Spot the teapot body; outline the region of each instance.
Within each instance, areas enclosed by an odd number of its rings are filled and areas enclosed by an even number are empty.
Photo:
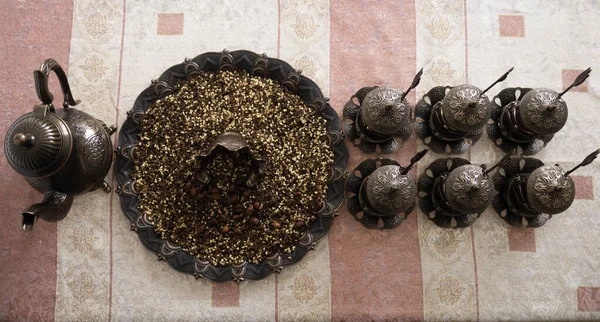
[[[54,113],[65,122],[72,136],[73,143],[70,157],[63,167],[53,174],[46,177],[25,177],[31,186],[42,193],[52,190],[71,195],[75,195],[98,188],[102,183],[112,164],[112,144],[110,136],[112,129],[108,128],[105,123],[82,111],[74,108],[59,109]]]

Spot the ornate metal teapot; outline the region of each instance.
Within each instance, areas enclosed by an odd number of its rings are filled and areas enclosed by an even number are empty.
[[[27,231],[31,230],[37,219],[41,218],[47,221],[58,221],[64,219],[71,207],[74,196],[100,188],[110,193],[110,186],[103,180],[112,165],[112,145],[110,137],[116,130],[115,126],[108,127],[106,124],[86,113],[70,107],[79,104],[79,100],[74,100],[64,71],[54,59],[47,59],[34,74],[37,95],[42,103],[34,106],[33,111],[22,116],[11,125],[5,137],[5,152],[8,162],[14,170],[23,175],[30,185],[44,194],[43,202],[33,205],[22,213],[22,228]],[[50,71],[54,71],[58,77],[64,97],[63,109],[54,109],[53,97],[48,88],[48,78]]]

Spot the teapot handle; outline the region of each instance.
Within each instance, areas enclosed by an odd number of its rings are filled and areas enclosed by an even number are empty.
[[[64,101],[62,105],[65,108],[79,104],[81,100],[74,100],[70,88],[66,74],[56,60],[49,58],[44,61],[38,70],[34,70],[34,78],[37,96],[41,100],[43,104],[51,104],[54,98],[53,94],[49,91],[48,84],[48,78],[50,71],[54,71],[58,78],[63,93]]]

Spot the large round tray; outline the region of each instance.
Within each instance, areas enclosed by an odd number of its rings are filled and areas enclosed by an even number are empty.
[[[344,144],[338,115],[331,107],[319,88],[313,81],[303,76],[284,61],[271,58],[248,51],[224,51],[203,54],[167,69],[157,80],[152,81],[151,86],[140,93],[120,130],[115,165],[115,171],[118,186],[116,190],[120,197],[122,210],[131,223],[131,229],[136,231],[143,245],[178,271],[217,282],[252,280],[259,280],[274,272],[279,273],[283,267],[296,263],[302,259],[308,251],[314,249],[315,243],[326,235],[339,207],[343,201],[343,178],[348,159],[348,153]],[[328,141],[335,155],[334,164],[330,167],[327,195],[322,208],[318,211],[316,220],[302,237],[292,254],[274,254],[258,264],[254,264],[246,262],[227,266],[217,266],[184,252],[181,247],[167,240],[163,240],[155,231],[151,221],[139,212],[136,185],[129,176],[136,158],[135,146],[140,132],[139,123],[145,112],[153,102],[175,92],[175,85],[180,81],[184,81],[195,74],[203,72],[217,72],[226,70],[245,70],[254,75],[272,79],[280,83],[284,89],[297,95],[327,121]]]

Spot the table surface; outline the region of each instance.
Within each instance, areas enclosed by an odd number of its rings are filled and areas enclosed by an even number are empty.
[[[369,231],[360,226],[342,206],[329,234],[302,262],[262,281],[238,284],[215,284],[176,272],[143,247],[121,211],[118,196],[98,191],[77,197],[67,218],[58,224],[39,222],[31,234],[20,231],[20,211],[42,199],[7,163],[4,153],[0,154],[0,202],[3,223],[0,227],[0,320],[156,321],[227,320],[287,321],[494,320],[600,320],[600,161],[576,172],[577,197],[572,207],[537,230],[509,228],[490,208],[469,229],[440,230],[418,210],[393,231]],[[451,0],[381,1],[275,0],[263,1],[51,0],[40,2],[2,0],[0,61],[1,97],[0,131],[2,141],[10,123],[37,104],[32,73],[46,57],[56,58],[67,70],[75,98],[82,100],[81,109],[111,124],[122,124],[137,95],[166,68],[205,51],[246,49],[284,59],[318,83],[338,112],[357,89],[370,85],[386,85],[405,89],[418,69],[425,68],[420,86],[409,98],[413,103],[434,85],[456,85],[468,82],[483,88],[512,66],[516,68],[506,81],[490,91],[491,97],[507,86],[563,88],[589,65],[595,70],[587,82],[564,96],[570,109],[567,125],[537,157],[545,162],[569,167],[600,146],[597,119],[600,115],[600,3],[596,1],[499,1]],[[465,157],[476,163],[489,164],[501,158],[503,154],[485,135]],[[393,157],[404,163],[424,145],[413,137]],[[349,170],[368,157],[349,145],[351,157]],[[440,155],[430,154],[418,165],[417,173]]]

